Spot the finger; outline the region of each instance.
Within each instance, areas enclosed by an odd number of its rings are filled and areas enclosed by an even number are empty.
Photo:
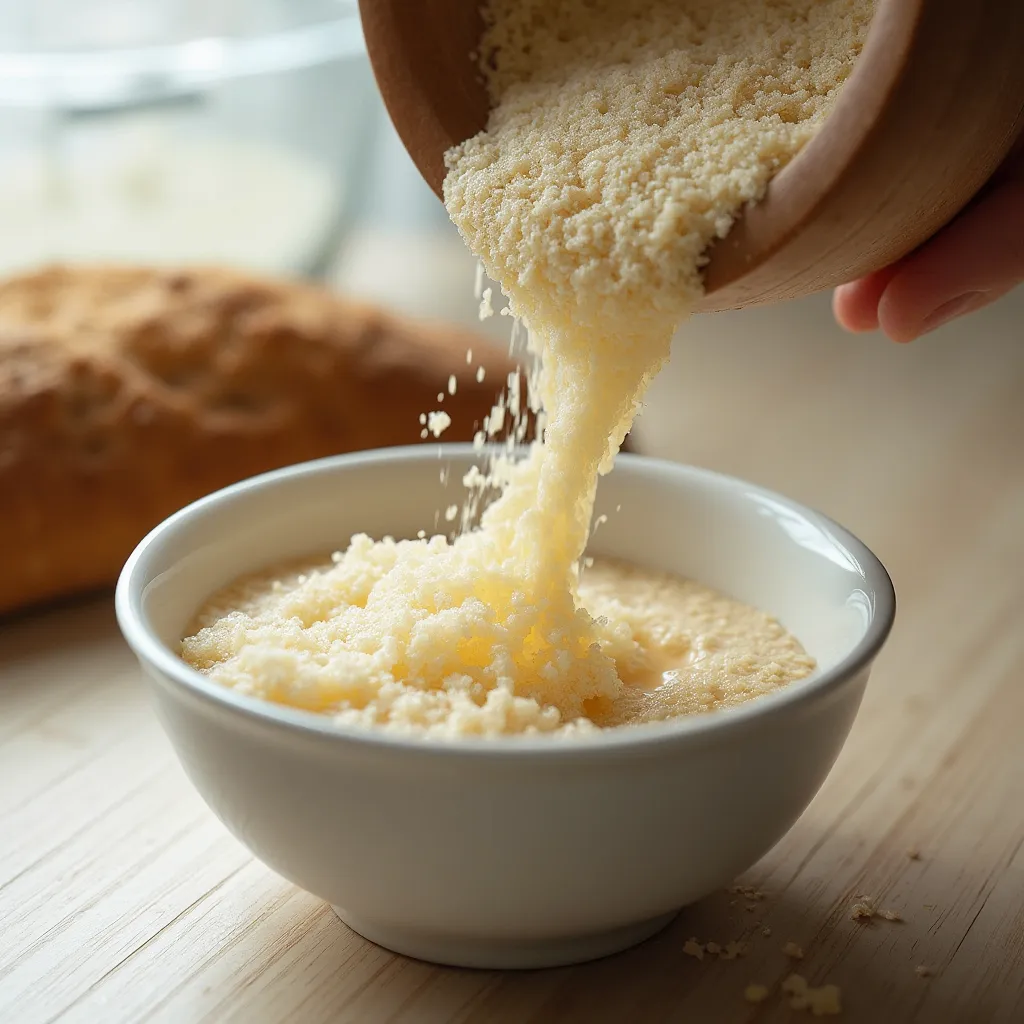
[[[879,327],[878,312],[878,305],[882,295],[898,269],[894,266],[886,268],[853,282],[841,286],[835,289],[832,302],[834,315],[838,323],[846,330],[855,333],[861,333],[875,330]]]
[[[1007,292],[1024,279],[1024,181],[1008,180],[971,206],[927,243],[902,261],[878,301],[878,322],[883,331],[895,341],[910,341],[954,318],[982,307]]]

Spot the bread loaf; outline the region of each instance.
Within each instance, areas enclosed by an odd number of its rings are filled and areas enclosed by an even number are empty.
[[[469,440],[515,365],[477,336],[460,329],[417,324],[300,284],[260,279],[220,269],[54,268],[0,282],[0,612],[112,583],[135,544],[168,514],[202,495],[256,473],[330,454],[420,441],[420,413],[443,408],[453,420],[443,440]],[[447,393],[450,374],[458,380],[454,396]]]

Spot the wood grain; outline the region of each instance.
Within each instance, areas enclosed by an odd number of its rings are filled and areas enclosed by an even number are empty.
[[[806,1019],[784,1006],[777,989],[790,970],[843,987],[844,1020],[869,1024],[1013,1023],[1024,1019],[1024,761],[1021,754],[1024,573],[1024,355],[1021,296],[911,347],[838,335],[823,301],[695,321],[657,384],[638,434],[645,449],[747,476],[821,508],[858,532],[890,567],[900,600],[898,619],[849,742],[824,788],[790,834],[743,881],[765,892],[761,901],[722,892],[689,909],[662,935],[623,955],[576,968],[518,974],[445,970],[394,956],[351,934],[328,909],[252,860],[196,797],[174,760],[146,701],[133,660],[118,636],[108,597],[0,622],[0,1016],[15,1024],[177,1022],[549,1022],[690,1021],[725,1024],[772,1024]],[[750,943],[747,956],[728,962],[685,956],[688,937]],[[904,922],[855,923],[849,913],[858,893],[902,914]],[[772,989],[763,1005],[746,1004],[742,989],[753,981]],[[796,965],[782,953],[787,940],[803,946],[806,958]]]

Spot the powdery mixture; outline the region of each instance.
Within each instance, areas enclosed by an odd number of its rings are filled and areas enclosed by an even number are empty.
[[[810,674],[815,664],[797,641],[769,616],[696,583],[612,561],[598,560],[583,573],[578,599],[595,619],[594,637],[622,683],[615,696],[592,697],[577,704],[571,697],[544,707],[517,686],[489,686],[473,638],[450,644],[450,637],[436,634],[437,616],[425,619],[426,629],[396,628],[381,646],[377,602],[390,600],[389,587],[379,587],[406,542],[376,544],[363,536],[352,542],[360,557],[338,554],[332,562],[283,569],[242,580],[219,593],[200,614],[196,634],[184,643],[184,658],[216,681],[253,696],[334,716],[341,723],[406,732],[452,736],[557,729],[565,719],[577,718],[573,731],[651,721],[733,706]]]
[[[186,656],[200,667],[233,665],[228,683],[330,709],[345,687],[355,707],[391,707],[405,685],[427,695],[400,727],[444,734],[588,730],[631,701],[609,640],[632,629],[620,608],[605,626],[577,602],[578,566],[587,542],[598,476],[609,469],[649,381],[667,358],[672,334],[700,297],[702,253],[807,141],[827,115],[859,52],[874,5],[870,0],[587,0],[491,0],[479,58],[494,105],[487,130],[449,153],[444,197],[451,217],[529,330],[531,346],[541,358],[540,394],[546,415],[545,438],[521,464],[496,463],[491,476],[505,488],[475,528],[448,544],[444,538],[398,543],[356,537],[333,573],[314,577],[280,597],[280,621],[271,630],[229,616],[215,631],[185,643]],[[331,632],[343,620],[351,624],[343,676],[320,671],[338,652]],[[711,678],[674,702],[679,714],[703,708]],[[748,664],[775,664],[757,632],[747,635]],[[772,670],[746,695],[753,696],[797,676]]]

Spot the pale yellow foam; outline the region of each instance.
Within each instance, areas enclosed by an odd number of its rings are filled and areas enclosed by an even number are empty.
[[[495,633],[485,603],[463,603],[451,612],[409,617],[410,602],[402,597],[418,565],[451,554],[442,541],[375,543],[362,536],[333,562],[263,574],[238,582],[216,596],[201,614],[196,634],[183,643],[184,658],[221,684],[271,701],[331,715],[340,722],[403,732],[425,732],[443,738],[523,732],[576,732],[597,726],[618,726],[731,707],[808,675],[814,663],[796,640],[771,617],[691,581],[599,559],[585,571],[578,590],[587,639],[595,649],[578,651],[547,671],[525,657],[503,674],[494,656]],[[381,619],[387,619],[386,643],[381,643]],[[478,595],[480,588],[470,585],[465,592]]]

